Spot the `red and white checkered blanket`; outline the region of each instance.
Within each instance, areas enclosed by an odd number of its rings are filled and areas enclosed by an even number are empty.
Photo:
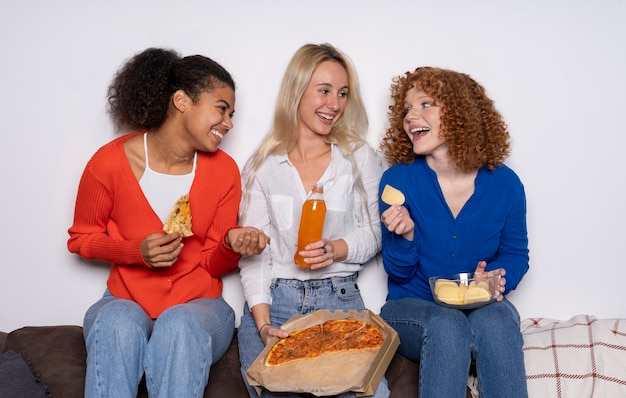
[[[601,319],[588,315],[578,315],[567,321],[541,318],[530,318],[522,321],[521,328],[524,339],[524,352],[529,398],[626,398],[626,319]]]

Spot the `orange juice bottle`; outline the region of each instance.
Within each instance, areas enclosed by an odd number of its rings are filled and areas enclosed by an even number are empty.
[[[302,207],[302,212],[298,235],[298,245],[297,250],[294,256],[294,260],[295,264],[302,268],[308,268],[309,264],[305,263],[303,257],[298,254],[303,250],[306,245],[321,240],[326,211],[326,207],[323,196],[323,184],[316,183],[307,198]]]

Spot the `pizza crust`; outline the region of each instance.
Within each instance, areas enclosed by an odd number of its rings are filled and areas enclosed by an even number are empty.
[[[179,232],[182,237],[189,237],[193,235],[192,228],[189,198],[187,193],[179,198],[172,208],[163,227],[163,232],[170,233]]]

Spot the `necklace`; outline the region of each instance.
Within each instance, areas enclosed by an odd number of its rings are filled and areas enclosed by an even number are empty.
[[[155,133],[156,136],[158,140],[169,154],[170,154],[177,160],[185,161],[186,162],[190,160],[191,160],[193,155],[187,156],[180,156],[176,154],[170,149],[168,145],[163,142],[158,133]]]

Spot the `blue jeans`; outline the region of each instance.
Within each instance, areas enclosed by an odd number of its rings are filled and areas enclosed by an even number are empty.
[[[273,282],[271,289],[272,303],[270,307],[271,324],[275,327],[279,327],[295,314],[308,314],[321,309],[334,310],[366,310],[356,282],[356,275],[348,277],[303,281],[284,279],[278,279]],[[246,303],[238,332],[239,350],[243,376],[251,398],[259,397],[254,388],[248,385],[245,372],[265,347],[256,327],[253,317]],[[263,389],[261,397],[265,398],[272,397],[295,397],[314,396],[307,394],[281,393],[273,393]],[[379,398],[385,398],[389,396],[386,379],[383,378],[375,392],[374,397]],[[341,398],[355,397],[355,393],[345,393],[340,395]]]
[[[224,355],[230,344],[234,333],[234,311],[221,297],[214,299],[199,299],[171,307],[153,321],[135,301],[116,298],[107,290],[102,298],[89,308],[85,316],[83,328],[87,352],[87,367],[85,397],[137,398],[138,388],[144,373],[149,397],[202,397],[208,380],[211,365]]]
[[[471,359],[475,358],[480,396],[484,398],[503,398],[527,397],[527,390],[519,315],[512,303],[505,299],[474,310],[462,311],[441,306],[433,302],[417,298],[403,298],[388,301],[381,310],[381,316],[398,332],[400,339],[399,353],[420,365],[419,388],[421,397],[436,398],[445,397],[458,398],[465,397],[466,385]]]

